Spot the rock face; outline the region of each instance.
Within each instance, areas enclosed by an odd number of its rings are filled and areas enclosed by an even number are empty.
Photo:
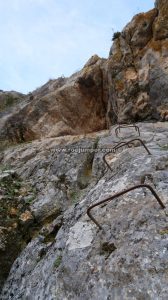
[[[155,40],[159,40],[166,39],[168,38],[168,28],[167,19],[168,15],[167,6],[167,1],[165,0],[159,0],[161,1],[156,1],[156,3],[155,5],[158,10],[158,15],[156,20],[154,24],[154,36]]]
[[[61,220],[55,223],[56,217],[63,213],[68,207],[77,202],[79,197],[82,195],[92,179],[92,164],[95,153],[79,153],[78,158],[75,152],[67,151],[67,153],[62,152],[55,147],[61,147],[62,144],[70,144],[69,147],[88,148],[95,148],[97,144],[97,138],[94,133],[93,137],[87,138],[83,136],[65,138],[49,139],[39,142],[29,143],[18,147],[16,151],[12,148],[5,155],[6,159],[2,160],[3,155],[0,151],[0,271],[0,290],[10,270],[11,265],[28,242],[41,231],[45,234],[47,240],[53,239],[52,236],[60,225]],[[48,225],[53,222],[54,225]]]
[[[137,132],[132,129],[123,129],[117,139],[112,128],[111,133],[105,132],[84,137],[55,138],[11,148],[1,153],[1,164],[8,165],[16,171],[23,181],[28,180],[36,188],[37,194],[30,204],[30,211],[40,226],[25,248],[13,264],[8,278],[4,286],[1,296],[2,300],[23,299],[61,299],[89,299],[167,299],[167,270],[168,248],[168,230],[167,226],[168,216],[168,200],[167,196],[168,182],[168,123],[139,124],[141,137],[151,152],[150,156],[138,142],[131,148],[123,147],[115,153],[110,154],[107,159],[113,171],[108,170],[102,159],[104,152],[100,150],[110,148],[118,142],[138,137]],[[102,206],[93,210],[94,217],[102,226],[104,230],[99,230],[86,214],[87,208],[91,205],[124,189],[143,182],[149,184],[155,189],[165,205],[167,209],[162,209],[149,190],[143,189],[135,190]],[[92,153],[81,154],[82,147],[93,149]]]
[[[45,137],[60,136],[62,135],[86,133],[103,129],[106,127],[105,114],[106,116],[107,96],[106,98],[103,83],[103,75],[102,66],[105,60],[101,59],[95,55],[85,66],[81,71],[75,74],[68,79],[60,78],[55,81],[51,81],[43,87],[32,93],[30,100],[27,104],[16,113],[11,116],[4,125],[2,139],[8,138],[10,142],[20,142]]]
[[[110,82],[110,86],[111,102],[109,102],[109,112],[115,111],[119,122],[127,121],[131,119],[135,121],[150,118],[163,120],[167,120],[168,116],[168,109],[167,86],[168,74],[167,70],[168,66],[168,35],[167,20],[168,2],[160,0],[156,4],[156,8],[146,13],[136,15],[133,19],[124,29],[119,36],[114,42],[110,51],[110,56],[108,62],[108,71]]]
[[[129,24],[125,27],[121,33],[114,34],[114,40],[108,59],[102,59],[95,55],[88,61],[82,70],[74,74],[69,78],[59,78],[56,80],[51,80],[42,87],[28,95],[24,104],[0,125],[0,136],[1,142],[8,140],[8,143],[14,143],[47,137],[54,137],[64,135],[73,135],[92,132],[104,129],[117,122],[125,122],[147,120],[159,120],[164,121],[168,120],[168,83],[168,25],[167,20],[168,2],[163,0],[155,2],[155,8],[148,12],[136,15]]]

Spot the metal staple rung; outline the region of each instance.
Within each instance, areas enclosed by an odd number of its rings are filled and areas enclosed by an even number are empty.
[[[126,145],[130,146],[128,145],[135,141],[139,141],[145,149],[150,156],[151,154],[149,150],[143,141],[139,138],[134,138],[136,139],[133,139],[127,142],[120,142],[124,144],[120,145],[119,144],[114,147],[113,149],[116,150],[124,146],[125,145]]]
[[[110,154],[111,153],[115,153],[117,149],[118,149],[124,146],[128,145],[129,148],[129,145],[133,145],[134,140],[135,141],[139,141],[143,146],[149,155],[151,155],[150,151],[149,150],[145,144],[141,139],[137,138],[132,140],[131,140],[127,142],[122,142],[118,143],[115,147],[112,148],[112,151],[110,151],[103,156],[103,160],[104,162],[111,171],[112,171],[112,170],[106,159],[106,156]]]
[[[123,128],[131,128],[131,127],[135,128],[136,132],[137,130],[140,137],[140,130],[138,126],[134,124],[129,124],[131,125],[127,124],[119,124],[119,126],[115,129],[115,133],[118,138],[118,130],[120,133],[120,129]]]
[[[87,209],[87,214],[92,221],[100,228],[98,229],[102,229],[102,227],[93,216],[92,217],[91,210],[95,207],[100,206],[100,205],[109,201],[113,200],[113,199],[123,195],[133,190],[140,188],[145,188],[149,189],[156,199],[160,205],[162,209],[165,209],[165,206],[160,198],[156,192],[150,185],[146,184],[139,184],[141,185],[136,185],[120,192],[115,194],[114,195],[103,200],[91,206]]]

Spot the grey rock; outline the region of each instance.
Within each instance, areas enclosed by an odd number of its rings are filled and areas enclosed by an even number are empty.
[[[4,286],[1,297],[3,300],[18,299],[71,299],[76,300],[103,299],[167,299],[167,287],[168,231],[167,224],[168,218],[167,207],[164,211],[149,191],[145,189],[135,190],[98,208],[94,208],[93,215],[102,226],[104,230],[100,231],[88,217],[86,211],[88,206],[135,184],[139,184],[145,175],[145,183],[149,184],[155,189],[166,206],[168,205],[167,191],[168,187],[168,152],[167,146],[168,128],[168,123],[143,123],[139,124],[141,136],[153,155],[148,155],[144,148],[138,144],[132,148],[122,148],[118,153],[114,153],[108,159],[113,171],[111,172],[101,163],[99,167],[97,158],[102,156],[101,148],[113,147],[117,141],[128,140],[132,137],[136,137],[135,132],[125,128],[123,137],[116,138],[113,127],[108,136],[100,137],[98,144],[99,152],[95,154],[92,166],[93,179],[85,189],[85,193],[80,198],[78,203],[65,206],[61,216],[51,220],[41,228],[37,237],[32,239],[13,264],[8,278]],[[53,180],[58,184],[65,183],[69,186],[77,186],[78,180],[77,171],[87,159],[87,155],[83,157],[83,163],[81,160],[82,156],[69,154],[59,155],[59,161],[52,165],[46,174],[54,176]],[[24,175],[23,169],[28,169],[28,163],[21,163],[23,158],[21,154],[15,167]],[[3,160],[7,163],[11,162],[12,149],[5,152]],[[38,197],[46,191],[45,185],[42,190],[38,191],[38,195],[32,206],[38,204]],[[75,144],[75,148],[81,144],[94,145],[86,139]],[[34,180],[39,164],[34,174],[28,176],[30,180]],[[37,156],[44,155],[43,147],[38,151]],[[25,151],[18,148],[13,150],[17,154]],[[61,178],[61,183],[59,177],[63,174],[69,174]],[[52,193],[52,188],[49,188],[48,194]],[[48,210],[53,210],[52,206],[48,206]],[[97,170],[102,170],[102,176]],[[39,215],[41,209],[39,204]]]

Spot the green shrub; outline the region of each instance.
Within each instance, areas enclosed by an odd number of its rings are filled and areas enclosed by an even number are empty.
[[[116,39],[120,37],[121,33],[122,32],[116,32],[113,34],[112,41],[114,41]]]

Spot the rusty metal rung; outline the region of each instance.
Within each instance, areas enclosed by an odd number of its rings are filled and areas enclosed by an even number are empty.
[[[112,169],[106,159],[106,156],[110,154],[111,153],[115,153],[117,149],[118,149],[124,146],[128,145],[129,148],[129,145],[133,145],[134,140],[135,141],[139,141],[143,146],[149,155],[151,155],[150,151],[149,150],[145,144],[141,139],[137,138],[132,140],[131,140],[127,142],[119,142],[116,146],[112,148],[112,150],[107,153],[103,156],[103,160],[104,162],[111,171],[112,171]]]
[[[113,152],[109,152],[107,153],[103,156],[103,160],[104,162],[111,171],[112,171],[111,167],[110,166],[106,160],[106,156],[111,153]]]
[[[92,221],[100,228],[98,229],[102,229],[102,227],[93,216],[92,217],[91,210],[95,207],[100,206],[100,205],[109,201],[113,200],[113,199],[123,195],[133,190],[141,188],[145,188],[149,189],[156,199],[160,205],[162,209],[165,209],[165,206],[160,198],[156,192],[150,185],[146,184],[139,184],[141,185],[136,185],[124,190],[109,197],[91,206],[87,209],[87,214]]]
[[[119,124],[119,126],[115,129],[115,133],[118,138],[118,131],[119,133],[121,129],[124,128],[132,128],[130,127],[135,128],[136,132],[137,130],[140,137],[140,130],[138,126],[134,124]]]
[[[120,148],[126,145],[128,145],[128,146],[134,142],[135,141],[139,141],[145,149],[150,156],[151,154],[151,153],[143,141],[139,138],[134,138],[136,139],[133,139],[127,142],[122,142],[118,144],[113,148],[111,148],[115,150],[115,151]]]

